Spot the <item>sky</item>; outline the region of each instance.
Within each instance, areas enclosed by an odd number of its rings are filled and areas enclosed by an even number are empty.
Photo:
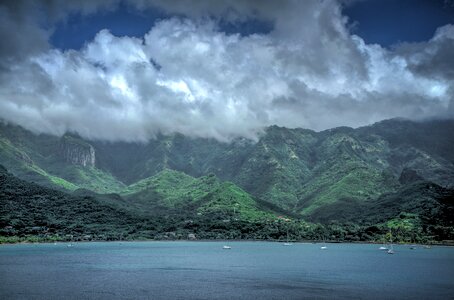
[[[400,117],[418,120],[430,118],[454,118],[454,0],[309,0],[305,1],[239,0],[212,1],[208,0],[166,0],[25,1],[2,0],[0,4],[0,120],[20,125],[37,133],[63,134],[67,132],[77,133],[86,138],[114,141],[146,141],[161,133],[168,134],[176,132],[195,137],[207,137],[225,141],[240,137],[256,139],[266,126],[274,125],[322,130],[339,126],[363,126],[385,119]]]

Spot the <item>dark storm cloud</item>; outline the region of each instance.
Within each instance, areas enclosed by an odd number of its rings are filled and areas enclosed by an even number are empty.
[[[30,2],[30,5],[21,1],[4,1],[0,6],[0,64],[3,68],[7,67],[14,61],[18,59],[23,59],[47,49],[48,45],[47,41],[49,37],[49,33],[36,25],[41,18],[34,4]]]
[[[409,68],[416,73],[420,74],[423,76],[431,76],[443,80],[454,80],[454,25],[446,25],[446,26],[439,28],[432,39],[426,43],[406,44],[402,45],[396,49],[401,55],[409,56]]]
[[[170,15],[179,16],[158,21],[142,38],[113,36],[108,30],[102,30],[80,50],[61,51],[50,47],[48,41],[57,21],[64,22],[70,14],[90,15],[118,9],[120,1],[83,1],[11,2],[0,6],[1,69],[0,74],[0,117],[39,132],[62,134],[69,129],[89,138],[115,140],[146,140],[161,132],[180,132],[184,134],[228,140],[237,136],[253,137],[266,126],[274,124],[291,127],[305,127],[319,130],[342,125],[357,126],[392,117],[422,118],[453,115],[453,70],[452,55],[454,26],[441,27],[430,41],[416,44],[404,44],[390,50],[377,45],[366,44],[362,38],[351,34],[339,3],[333,1],[141,1],[128,1],[130,6],[145,12],[149,9],[159,9]],[[270,32],[250,35],[228,34],[220,30],[219,22],[242,22],[249,19],[258,19],[274,24]]]

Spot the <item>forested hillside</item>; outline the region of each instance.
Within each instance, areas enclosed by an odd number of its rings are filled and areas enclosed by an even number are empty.
[[[71,133],[61,137],[35,134],[17,126],[4,124],[0,125],[0,162],[17,178],[36,183],[31,190],[51,188],[51,193],[60,193],[61,206],[66,206],[66,197],[91,197],[125,212],[133,218],[148,216],[159,218],[172,215],[182,219],[204,218],[210,215],[249,223],[273,220],[279,215],[295,220],[325,224],[355,224],[359,226],[378,225],[388,228],[404,225],[417,231],[414,235],[452,236],[454,169],[454,121],[444,120],[417,122],[400,119],[393,119],[356,129],[342,127],[320,132],[303,129],[291,129],[274,126],[266,128],[256,141],[239,138],[229,142],[187,137],[180,134],[160,135],[146,143],[90,141]],[[33,192],[29,192],[29,205],[33,204]],[[24,206],[24,212],[32,206]],[[29,217],[37,215],[30,212]]]

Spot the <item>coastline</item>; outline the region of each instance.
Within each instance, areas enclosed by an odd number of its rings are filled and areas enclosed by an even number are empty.
[[[73,241],[57,240],[53,241],[49,240],[39,241],[26,240],[15,242],[10,242],[0,243],[0,247],[4,245],[18,245],[22,244],[26,245],[39,244],[67,244],[90,243],[128,243],[151,242],[194,242],[198,243],[211,242],[222,242],[226,243],[233,242],[258,242],[281,243],[285,243],[288,241],[280,240],[272,240],[250,239],[178,239],[132,239],[130,240],[87,240]],[[331,244],[362,244],[381,245],[384,243],[377,241],[331,241],[309,240],[300,240],[298,241],[289,241],[290,243],[299,244],[324,244],[322,243]],[[429,243],[393,243],[393,245],[409,246],[409,247],[413,245],[422,247],[427,246],[443,246],[454,247],[454,241],[432,241]]]

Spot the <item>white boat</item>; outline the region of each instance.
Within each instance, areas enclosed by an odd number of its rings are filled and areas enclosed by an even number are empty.
[[[284,242],[284,246],[291,246],[292,244],[293,243],[289,242],[289,232],[287,228],[287,239],[285,243]]]
[[[223,248],[224,249],[231,249],[231,246],[224,245]]]
[[[388,250],[389,249],[386,245],[386,239],[383,239],[382,244],[379,248],[379,250]]]
[[[391,243],[390,248],[387,252],[389,254],[394,254],[395,253],[393,249],[393,245]]]
[[[326,240],[324,237],[323,241],[323,245],[319,248],[322,250],[326,250],[327,248],[326,244]]]

